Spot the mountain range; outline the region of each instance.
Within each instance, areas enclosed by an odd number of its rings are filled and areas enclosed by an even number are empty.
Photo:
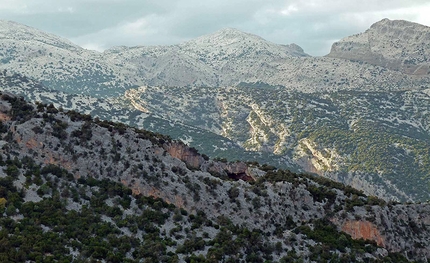
[[[425,201],[429,199],[430,162],[429,143],[429,89],[430,77],[428,56],[430,28],[406,21],[384,19],[371,26],[366,32],[345,38],[334,44],[329,54],[323,57],[311,57],[295,44],[281,45],[271,43],[257,36],[234,29],[225,29],[178,45],[143,47],[116,47],[101,53],[80,48],[69,41],[14,22],[0,21],[0,57],[4,89],[20,94],[31,100],[54,104],[65,109],[70,109],[166,134],[184,141],[209,156],[230,159],[254,160],[297,171],[306,171],[337,180],[363,190],[366,194],[378,196],[387,200],[412,201]]]

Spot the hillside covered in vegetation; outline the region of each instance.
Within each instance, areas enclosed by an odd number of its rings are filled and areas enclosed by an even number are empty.
[[[14,95],[2,93],[0,103],[0,207],[2,215],[0,219],[0,262],[88,262],[94,260],[109,262],[363,262],[394,262],[425,261],[430,255],[428,248],[430,237],[430,206],[426,204],[397,204],[369,196],[348,186],[319,177],[277,169],[273,166],[239,162],[228,163],[223,160],[213,160],[180,142],[173,141],[169,137],[111,122],[41,104],[33,105]]]

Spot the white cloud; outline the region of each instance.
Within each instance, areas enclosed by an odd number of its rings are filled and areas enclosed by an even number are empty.
[[[0,5],[0,11],[4,12],[23,13],[27,12],[28,10],[28,6],[25,2],[27,1],[7,0],[2,0],[1,4]]]
[[[71,14],[75,12],[75,9],[73,7],[67,6],[69,7],[60,7],[56,10],[58,10],[58,12],[63,13],[71,13]]]
[[[279,12],[283,15],[289,15],[291,14],[299,11],[299,9],[293,4],[294,5],[290,5],[285,9],[284,9]]]

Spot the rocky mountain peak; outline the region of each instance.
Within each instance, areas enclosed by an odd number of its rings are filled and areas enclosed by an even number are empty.
[[[367,62],[374,65],[382,66],[409,74],[414,75],[426,75],[430,74],[430,27],[407,21],[383,19],[373,25],[363,33],[347,37],[333,44],[331,51],[328,55],[330,57],[341,58],[359,61]]]
[[[265,42],[266,40],[256,35],[246,33],[237,29],[233,28],[225,28],[212,33],[198,38],[190,42],[196,42],[202,44],[207,44],[216,42],[218,45],[223,46],[233,44],[233,43],[250,41],[255,42]]]
[[[395,28],[403,28],[401,29],[410,28],[422,28],[420,29],[428,28],[427,26],[409,21],[403,20],[391,20],[387,18],[385,18],[371,25],[370,29],[374,29],[386,27]]]
[[[82,50],[82,48],[68,40],[42,31],[13,21],[0,20],[0,38],[2,42],[11,41],[16,41],[35,42],[39,44],[46,44],[58,48],[74,51]]]
[[[244,52],[252,52],[259,53],[263,52],[283,57],[287,56],[291,57],[292,56],[308,56],[303,50],[303,49],[295,44],[287,45],[279,45],[266,40],[259,36],[241,31],[234,28],[225,28],[211,34],[205,35],[196,39],[187,42],[179,46],[185,49],[201,50],[204,52],[217,52],[222,49],[224,53],[234,55],[235,53],[240,55]]]

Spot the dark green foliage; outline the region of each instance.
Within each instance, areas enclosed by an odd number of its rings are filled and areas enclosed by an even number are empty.
[[[262,169],[260,170],[267,171],[265,172],[276,170],[276,167],[275,167],[271,165],[263,164],[260,168]]]
[[[331,204],[335,201],[336,197],[337,196],[335,192],[326,187],[324,187],[313,185],[309,185],[307,188],[307,189],[311,194],[315,202],[322,202],[326,201]]]
[[[233,187],[229,189],[227,193],[228,193],[229,198],[234,200],[235,199],[239,196],[240,191],[239,188],[235,187]]]
[[[9,130],[8,129],[7,125],[2,122],[4,121],[0,121],[0,133],[5,133]]]
[[[367,203],[368,205],[372,205],[385,206],[387,204],[385,200],[382,199],[375,196],[368,196],[367,199]]]
[[[73,175],[66,170],[56,165],[52,164],[48,164],[42,168],[40,172],[42,175],[51,174],[56,176],[60,178],[68,178],[66,179],[71,180],[73,179]]]
[[[12,118],[12,120],[17,121],[20,123],[26,122],[35,116],[35,112],[33,106],[28,103],[21,97],[13,97],[5,94],[1,94],[1,99],[7,101],[11,104],[12,108],[10,114]]]
[[[203,250],[205,247],[205,241],[200,237],[196,237],[194,236],[190,239],[185,240],[184,244],[178,247],[178,248],[176,251],[176,253],[183,254],[188,254],[192,253],[196,251]]]
[[[58,109],[56,109],[54,105],[52,103],[47,106],[46,107],[46,112],[48,113],[55,114],[59,112]]]
[[[23,196],[25,194],[21,191],[17,191],[19,190],[13,185],[14,178],[10,177],[12,176],[8,176],[4,178],[0,178],[0,198],[4,198],[6,199],[8,204],[12,204],[13,205],[17,208],[21,207],[23,200]]]
[[[92,119],[91,115],[82,114],[75,111],[76,110],[71,110],[66,113],[69,117],[70,117],[71,121],[81,121],[90,122]]]
[[[102,221],[98,212],[99,205],[103,206],[103,202],[99,203],[95,202],[91,207],[83,206],[80,212],[66,210],[60,197],[54,189],[53,196],[37,203],[29,202],[21,204],[19,210],[25,218],[17,223],[6,218],[0,220],[0,241],[3,245],[0,251],[0,257],[3,263],[18,257],[20,261],[36,261],[40,260],[47,261],[51,258],[63,262],[72,262],[72,257],[66,247],[70,247],[81,252],[84,257],[91,259],[105,259],[111,262],[123,262],[125,255],[133,247],[137,248],[134,254],[139,258],[143,257],[151,258],[153,262],[168,262],[172,256],[167,256],[166,251],[165,241],[156,236],[148,236],[156,229],[155,225],[163,224],[168,215],[156,210],[146,209],[141,217],[143,225],[149,222],[152,227],[143,229],[148,232],[143,243],[139,246],[139,241],[131,237],[121,236],[120,231],[109,223]],[[130,197],[131,191],[119,184],[108,180],[100,181],[92,179],[86,180],[81,178],[80,183],[89,183],[94,186],[102,187],[98,193],[107,193],[113,197],[121,194],[123,198]],[[12,191],[17,191],[10,179],[0,178],[0,184],[5,190],[3,196],[13,202],[14,197]],[[150,205],[157,209],[171,206],[161,201],[142,197],[143,204]],[[55,175],[62,174],[62,170],[50,165],[42,172]],[[14,215],[17,207],[12,204],[8,207],[8,215]],[[102,212],[115,218],[118,212],[112,212],[105,207]],[[52,229],[47,232],[42,229],[41,224]],[[1,237],[7,234],[7,240]],[[119,209],[115,206],[112,211]]]
[[[73,137],[76,137],[80,139],[80,142],[84,144],[92,138],[92,132],[91,123],[90,121],[86,121],[79,130],[76,130],[71,133],[72,138]]]
[[[52,135],[60,139],[60,140],[64,140],[67,138],[68,134],[66,131],[66,129],[68,126],[68,124],[66,122],[60,121],[56,120],[52,126],[53,130]]]
[[[31,129],[37,134],[42,134],[44,131],[44,129],[38,126],[36,126]]]
[[[9,165],[8,165],[6,169],[4,171],[6,174],[14,178],[15,178],[19,175],[19,171],[18,167],[12,164],[11,164]]]
[[[338,250],[342,252],[346,252],[345,248],[358,249],[366,249],[366,251],[371,252],[375,251],[377,247],[375,241],[365,241],[362,239],[356,240],[352,239],[348,234],[342,233],[338,231],[335,225],[328,220],[323,219],[313,221],[313,230],[308,226],[301,226],[295,229],[295,233],[301,233],[306,235],[310,238],[327,246],[332,250]]]
[[[208,161],[209,159],[210,158],[206,155],[204,154],[200,155],[202,156],[204,160]]]

